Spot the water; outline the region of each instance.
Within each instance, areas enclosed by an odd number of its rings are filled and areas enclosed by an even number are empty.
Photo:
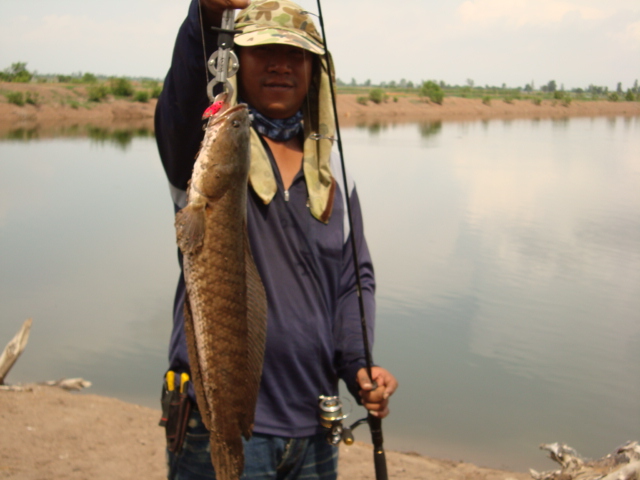
[[[374,359],[397,374],[402,386],[392,400],[392,416],[383,422],[386,448],[521,470],[554,468],[537,447],[542,442],[565,441],[587,456],[599,457],[627,440],[640,437],[640,118],[529,120],[361,127],[343,130],[348,166],[356,179],[365,215],[365,226],[378,277],[378,321]],[[173,292],[177,276],[171,202],[153,140],[146,136],[94,135],[90,138],[28,141],[26,132],[0,143],[0,344],[8,340],[27,316],[35,319],[29,346],[8,377],[9,383],[80,376],[95,382],[90,391],[158,408],[159,381],[165,368]],[[356,432],[357,439],[369,441],[364,426]]]

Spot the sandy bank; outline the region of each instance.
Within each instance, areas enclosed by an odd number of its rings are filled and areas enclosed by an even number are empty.
[[[493,119],[593,117],[600,116],[640,116],[640,102],[574,101],[566,107],[561,102],[545,100],[538,106],[530,100],[514,100],[511,104],[494,98],[489,105],[482,104],[482,100],[452,97],[445,98],[442,105],[425,102],[414,96],[400,96],[396,102],[392,100],[377,105],[371,102],[364,105],[358,103],[356,94],[340,94],[338,98],[339,118],[342,126],[374,124],[390,124],[414,122],[487,120]],[[37,130],[41,133],[54,135],[78,125],[91,125],[98,128],[123,129],[129,128],[153,130],[153,116],[156,100],[143,103],[110,98],[102,102],[88,102],[86,88],[81,85],[0,83],[0,92],[28,92],[35,101],[21,106],[9,103],[5,95],[0,95],[0,137],[16,129]]]
[[[163,431],[157,424],[161,412],[114,399],[88,394],[73,394],[53,387],[35,387],[31,392],[0,391],[0,478],[27,480],[89,479],[98,480],[138,479],[159,480],[165,478]],[[432,459],[416,455],[387,451],[389,479],[461,480],[465,479],[496,480],[524,480],[530,478],[528,474],[503,471],[479,467],[466,463]],[[341,449],[340,480],[374,479],[371,446],[362,443]]]

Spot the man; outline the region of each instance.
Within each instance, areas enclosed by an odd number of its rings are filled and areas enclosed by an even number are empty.
[[[327,443],[326,432],[319,424],[318,395],[338,395],[337,382],[342,377],[351,392],[373,414],[382,418],[388,414],[388,399],[398,386],[394,376],[381,367],[373,367],[372,374],[378,387],[374,390],[366,372],[351,246],[352,237],[357,245],[370,340],[373,334],[374,288],[373,269],[363,232],[359,201],[353,185],[343,185],[339,162],[331,152],[331,138],[334,131],[324,47],[310,17],[297,5],[287,0],[256,1],[250,5],[244,0],[193,0],[187,17],[178,34],[171,66],[156,110],[156,137],[177,212],[186,205],[186,188],[203,133],[201,117],[209,102],[206,93],[205,61],[217,47],[217,39],[208,27],[219,24],[225,8],[245,8],[236,18],[236,28],[243,31],[235,37],[240,64],[236,89],[239,100],[248,104],[253,115],[247,225],[253,255],[265,287],[268,303],[267,341],[253,437],[245,443],[245,467],[243,478],[336,478],[337,448]],[[188,419],[185,439],[168,452],[169,478],[216,478],[208,455],[208,434],[195,408]],[[185,285],[181,275],[174,304],[174,326],[170,346],[170,371],[190,372],[183,330]],[[348,187],[353,215],[354,231],[349,231],[345,204]]]

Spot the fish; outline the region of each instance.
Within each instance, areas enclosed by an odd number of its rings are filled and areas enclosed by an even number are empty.
[[[187,296],[184,309],[186,341],[197,405],[205,426],[210,432],[211,460],[219,480],[237,480],[243,472],[244,458],[242,438],[249,439],[251,435],[261,375],[266,337],[267,309],[266,293],[251,253],[246,224],[248,175],[250,160],[250,118],[246,104],[231,106],[224,99],[208,119],[203,140],[197,155],[187,193],[189,203],[176,214],[175,223],[177,243],[183,255],[183,267]]]

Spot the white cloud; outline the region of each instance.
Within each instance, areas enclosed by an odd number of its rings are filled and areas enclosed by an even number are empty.
[[[555,0],[467,0],[461,4],[457,11],[462,22],[466,24],[488,24],[496,22],[500,22],[513,27],[520,27],[526,25],[541,25],[560,22],[569,15],[579,15],[582,19],[589,20],[603,19],[608,13],[601,9],[582,4]]]
[[[640,21],[637,21],[628,25],[627,25],[625,29],[620,33],[614,36],[617,38],[621,45],[637,49],[640,49]]]
[[[3,66],[15,61],[27,61],[30,69],[45,73],[70,73],[80,71],[111,75],[163,76],[169,64],[174,39],[180,24],[186,13],[185,4],[176,3],[159,5],[144,16],[124,9],[104,15],[88,12],[76,13],[72,12],[44,13],[29,11],[13,17],[10,21],[0,20],[0,44],[12,46],[0,53]]]

